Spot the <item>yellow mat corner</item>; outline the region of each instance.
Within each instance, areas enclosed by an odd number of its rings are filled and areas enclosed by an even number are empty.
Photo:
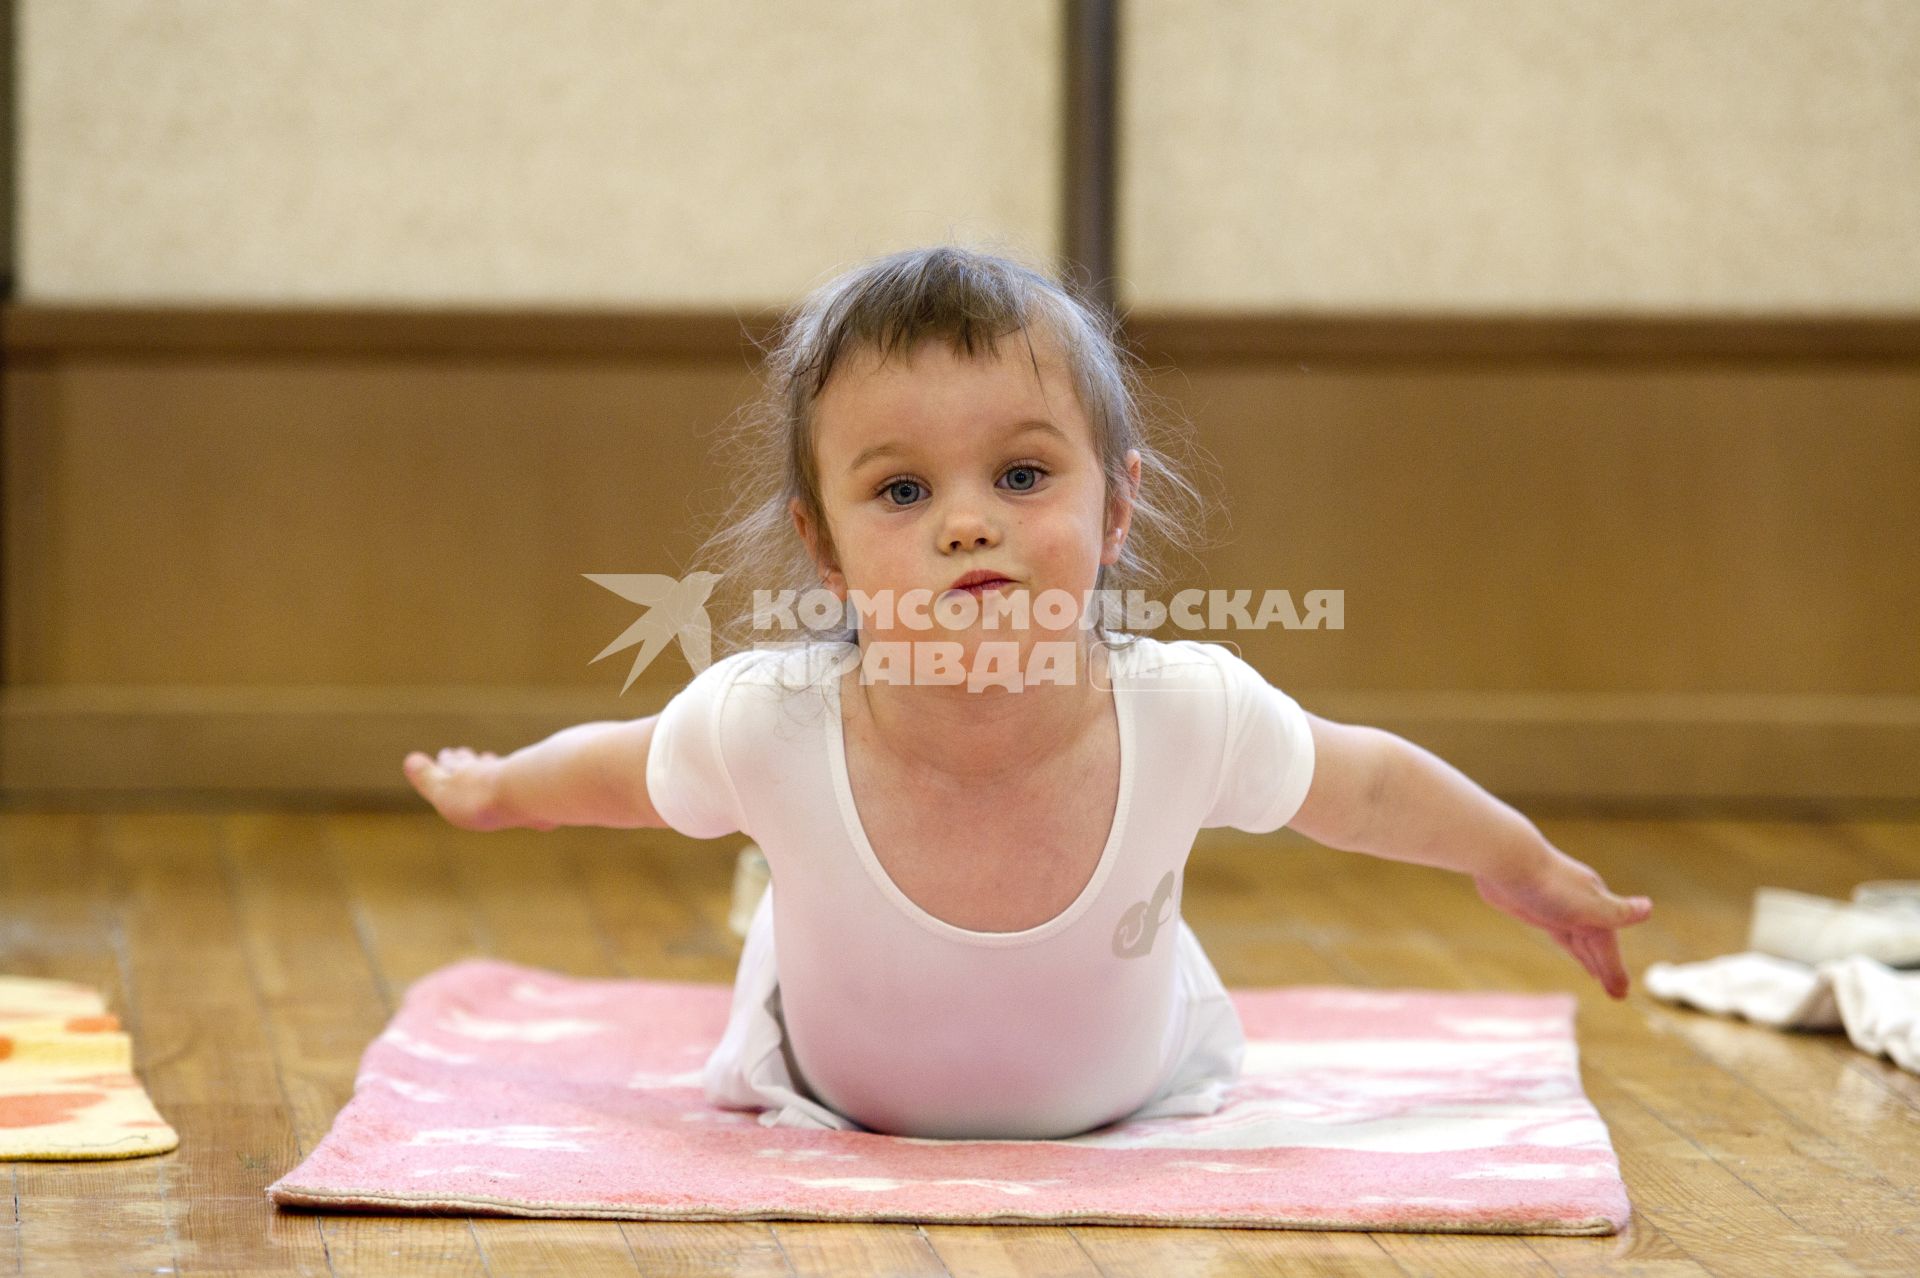
[[[0,1160],[72,1160],[129,1158],[170,1152],[179,1145],[177,1134],[159,1115],[132,1068],[132,1044],[96,989],[72,982],[0,975]]]

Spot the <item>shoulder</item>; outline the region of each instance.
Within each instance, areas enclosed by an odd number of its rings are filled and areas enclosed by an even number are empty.
[[[837,662],[847,645],[832,643],[760,644],[736,651],[711,662],[694,676],[694,680],[714,684],[753,683],[771,684],[786,679],[816,681]]]
[[[710,666],[709,671],[727,667],[719,677],[730,685],[769,688],[791,693],[819,687],[842,674],[860,659],[856,645],[837,642],[809,642],[757,646],[734,653]]]
[[[750,649],[734,653],[709,663],[701,669],[675,694],[674,700],[689,700],[716,701],[721,699],[742,675],[762,663],[763,658],[757,650]]]
[[[1186,639],[1161,640],[1141,635],[1133,641],[1114,650],[1113,659],[1116,668],[1140,683],[1170,683],[1207,688],[1223,689],[1250,674],[1257,678],[1259,674],[1228,646],[1213,642]]]
[[[1134,704],[1153,707],[1157,713],[1199,716],[1224,724],[1229,732],[1236,731],[1254,717],[1273,714],[1296,715],[1295,701],[1229,644],[1186,639],[1166,641],[1143,638],[1123,657],[1116,657],[1117,683],[1142,693],[1181,693],[1186,695],[1137,698]]]
[[[833,643],[771,644],[740,650],[711,663],[688,683],[679,697],[706,707],[719,724],[736,724],[744,718],[762,726],[791,702],[822,702],[829,681],[838,677],[858,659],[857,646]]]
[[[712,772],[771,739],[788,703],[802,699],[800,694],[823,687],[826,675],[834,668],[833,644],[759,646],[737,651],[708,664],[670,698],[658,716],[653,735],[657,754],[692,760]]]

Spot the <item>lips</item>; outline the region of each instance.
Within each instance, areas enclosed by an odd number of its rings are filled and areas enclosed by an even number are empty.
[[[985,586],[1010,584],[1011,580],[995,572],[983,570],[976,570],[961,577],[949,586],[950,591],[966,590]]]

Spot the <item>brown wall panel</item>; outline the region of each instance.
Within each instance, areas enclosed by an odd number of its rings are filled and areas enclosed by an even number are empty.
[[[1260,631],[1245,641],[1277,679],[1314,689],[1920,694],[1912,637],[1920,625],[1920,509],[1910,497],[1920,479],[1920,370],[1819,365],[1762,368],[1342,367],[1337,362],[1299,367],[1186,365],[1164,380],[1193,413],[1229,478],[1233,540],[1210,560],[1214,585],[1345,590],[1345,631]]]
[[[1217,632],[1318,713],[1402,730],[1503,794],[1581,800],[1797,802],[1920,800],[1920,509],[1920,345],[1913,325],[1606,324],[1141,318],[1133,326],[1160,392],[1191,419],[1225,481],[1224,542],[1176,584],[1346,592],[1345,630]],[[678,571],[729,480],[711,465],[712,434],[753,390],[752,348],[730,316],[95,311],[24,307],[4,314],[4,688],[0,690],[0,789],[15,794],[188,790],[396,797],[400,750],[459,741],[506,750],[565,722],[651,713],[688,674],[678,653],[663,654],[622,698],[623,658],[588,664],[633,612],[581,573]]]
[[[60,412],[38,474],[20,476],[44,508],[36,555],[58,565],[20,604],[8,683],[235,685],[593,684],[606,669],[587,665],[628,606],[580,575],[587,572],[671,572],[691,545],[688,503],[721,478],[703,469],[707,431],[750,389],[740,363],[673,361],[568,365],[563,361],[200,360],[134,361],[114,355],[46,371]]]

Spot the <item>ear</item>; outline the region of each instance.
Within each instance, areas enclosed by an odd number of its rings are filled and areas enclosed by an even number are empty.
[[[1127,489],[1113,499],[1106,536],[1102,545],[1101,564],[1117,563],[1129,527],[1140,484],[1141,466],[1139,451],[1131,448],[1126,455]]]
[[[823,583],[838,597],[845,599],[845,583],[837,565],[823,548],[821,531],[807,513],[800,497],[790,499],[789,510],[797,532],[807,549],[809,557],[819,572]]]

